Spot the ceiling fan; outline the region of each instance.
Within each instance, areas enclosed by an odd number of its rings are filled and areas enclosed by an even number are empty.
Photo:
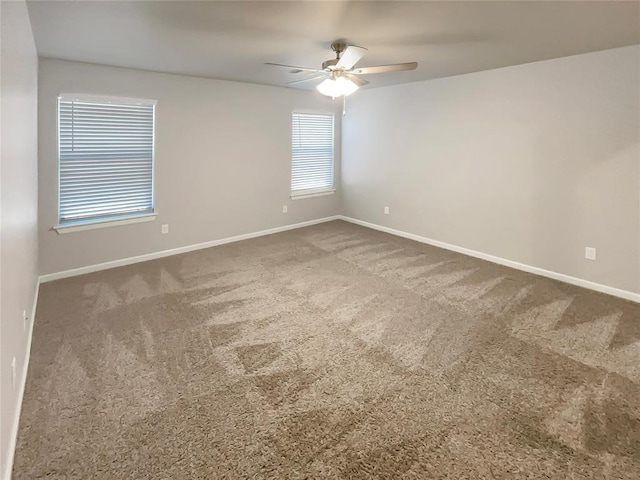
[[[370,83],[366,80],[362,79],[358,75],[383,73],[416,69],[418,64],[414,62],[356,68],[356,64],[367,52],[366,48],[353,45],[347,45],[339,40],[331,44],[332,51],[336,52],[336,58],[325,61],[320,69],[273,63],[266,63],[266,65],[272,65],[291,69],[291,73],[314,73],[318,75],[303,79],[288,82],[287,85],[325,79],[316,88],[321,94],[332,97],[348,96],[359,88]]]

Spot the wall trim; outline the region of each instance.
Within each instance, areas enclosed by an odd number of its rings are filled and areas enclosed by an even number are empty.
[[[44,283],[60,279],[67,278],[108,269],[142,262],[208,248],[221,245],[273,234],[305,227],[340,219],[340,214],[322,218],[244,234],[176,248],[106,262],[44,275],[40,276],[40,282]]]
[[[548,270],[459,246],[361,220],[343,215],[334,215],[318,219],[249,233],[181,247],[136,256],[67,270],[40,276],[38,284],[85,274],[189,252],[235,242],[310,226],[336,220],[341,220],[394,235],[495,263],[512,268],[603,293],[638,303],[640,303],[640,294],[556,272]],[[32,318],[35,318],[35,303]]]
[[[590,281],[556,272],[525,264],[477,251],[410,233],[379,225],[342,215],[339,215],[340,219],[355,224],[430,245],[459,253],[530,273],[542,276],[570,284],[610,295],[634,302],[640,303],[640,294]]]
[[[35,290],[34,298],[29,321],[27,340],[21,378],[19,379],[18,388],[18,397],[12,427],[11,425],[7,461],[4,472],[2,472],[2,478],[6,480],[11,479],[18,434],[21,412],[25,390],[30,357],[35,318],[39,292],[41,281],[40,277],[38,277]]]

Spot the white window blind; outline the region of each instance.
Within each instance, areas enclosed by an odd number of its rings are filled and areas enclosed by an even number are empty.
[[[292,196],[332,190],[334,181],[334,116],[329,114],[318,114],[292,113],[292,165],[291,186]]]
[[[106,99],[95,98],[87,99],[63,95],[58,98],[59,192],[59,224],[64,224],[107,220],[145,214],[153,212],[153,171],[154,101],[134,101],[130,99]]]

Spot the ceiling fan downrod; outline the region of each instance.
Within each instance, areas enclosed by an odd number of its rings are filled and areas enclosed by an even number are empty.
[[[340,59],[342,54],[346,48],[346,44],[339,42],[334,42],[331,46],[332,50],[336,53],[336,58],[327,60],[328,61],[323,62],[322,67],[323,70],[333,70],[333,67],[338,63]]]

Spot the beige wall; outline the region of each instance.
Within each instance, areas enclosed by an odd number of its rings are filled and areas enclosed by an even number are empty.
[[[45,274],[214,240],[339,214],[341,194],[290,201],[290,117],[293,110],[337,112],[341,105],[316,93],[281,88],[149,72],[48,59],[40,59],[39,121],[40,143],[40,239],[41,273]],[[56,99],[59,93],[84,93],[156,99],[155,192],[157,219],[151,222],[59,235],[50,229],[57,221]],[[161,224],[170,224],[170,234],[161,236]],[[339,185],[340,164],[338,154],[335,179]],[[282,205],[288,205],[288,214],[282,214]]]
[[[37,282],[37,114],[37,57],[25,2],[0,2],[1,31],[0,128],[0,183],[1,223],[0,246],[0,425],[0,478],[5,478],[11,463],[12,451],[23,378],[26,374],[25,360],[29,338],[29,325],[25,328],[22,316],[24,310],[31,317]],[[12,387],[11,362],[14,357],[16,361],[15,383]]]
[[[634,46],[454,77],[359,92],[350,99],[343,123],[343,211],[348,216],[518,262],[634,292],[640,292],[640,46]],[[597,247],[598,258],[595,262],[584,259],[585,246]],[[383,206],[390,206],[390,215],[383,215]]]

